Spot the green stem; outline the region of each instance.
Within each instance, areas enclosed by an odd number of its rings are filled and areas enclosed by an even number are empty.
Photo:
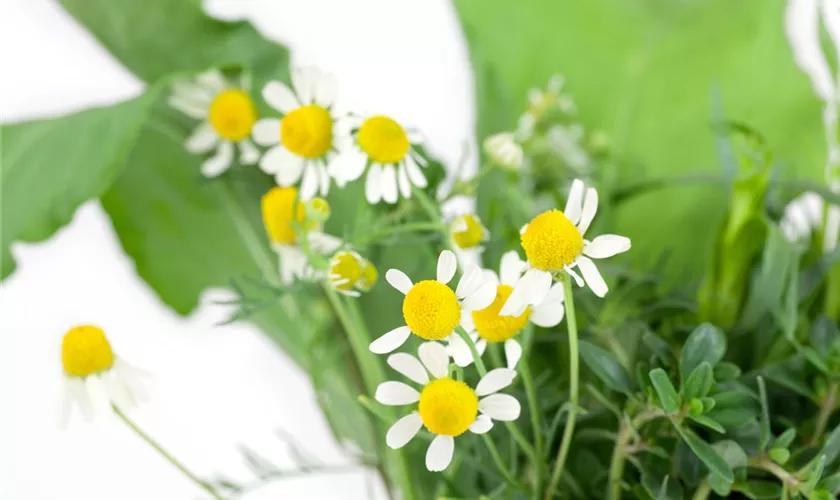
[[[819,443],[821,438],[827,427],[828,423],[837,403],[838,393],[838,382],[830,382],[825,398],[822,401],[820,405],[820,409],[815,427],[815,431],[809,443],[812,446],[817,446]]]
[[[447,249],[455,251],[452,240],[449,236],[449,230],[447,225],[442,224],[443,219],[441,214],[435,203],[428,196],[424,191],[416,187],[413,192],[416,199],[427,214],[433,223],[439,224],[443,242]]]
[[[569,349],[570,388],[569,403],[569,408],[565,427],[561,443],[545,496],[545,500],[553,498],[565,465],[574,431],[578,409],[579,381],[579,358],[578,335],[575,312],[571,277],[565,277],[564,284],[566,315],[566,322],[568,331]]]
[[[213,488],[213,486],[199,478],[176,459],[125,415],[117,406],[112,405],[113,410],[118,417],[137,435],[163,457],[167,461],[177,469],[190,480],[217,500],[224,500],[223,496]]]
[[[356,241],[356,245],[365,245],[377,239],[394,234],[427,231],[443,232],[447,230],[447,226],[441,223],[429,222],[417,222],[387,227],[384,229],[367,233]]]
[[[626,450],[632,435],[631,429],[625,419],[621,417],[619,427],[619,431],[613,451],[609,472],[608,491],[607,500],[620,500],[621,496],[621,481],[623,476],[626,459]]]
[[[510,473],[492,439],[486,434],[481,435],[497,468],[506,481],[513,486],[521,489],[522,487]]]
[[[540,420],[539,404],[533,379],[530,369],[528,361],[533,335],[533,325],[529,323],[523,335],[523,355],[519,362],[519,371],[522,378],[528,404],[530,416],[536,455],[541,461],[535,469],[536,478],[535,482],[536,486],[534,494],[537,499],[540,496],[543,479],[543,468],[541,463],[544,456],[543,443]]]
[[[711,493],[711,487],[708,482],[704,481],[698,488],[692,498],[692,500],[707,500]]]

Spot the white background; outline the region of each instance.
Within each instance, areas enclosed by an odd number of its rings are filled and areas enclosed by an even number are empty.
[[[201,498],[203,494],[117,421],[99,421],[87,425],[75,414],[67,431],[56,429],[55,404],[60,377],[59,347],[62,334],[73,325],[90,322],[104,327],[119,355],[153,373],[153,402],[133,414],[137,422],[202,476],[224,473],[239,480],[248,477],[236,451],[239,444],[248,445],[283,464],[289,463],[283,442],[274,435],[278,427],[298,436],[306,448],[330,464],[347,460],[320,415],[307,376],[252,328],[240,325],[221,328],[213,325],[226,314],[208,302],[220,292],[206,293],[198,311],[186,319],[174,315],[135,274],[98,202],[92,201],[80,208],[72,223],[43,244],[12,246],[19,268],[0,288],[0,498],[14,500],[175,500]],[[422,129],[436,152],[453,164],[472,133],[473,93],[467,54],[452,7],[447,0],[225,0],[209,2],[207,10],[223,17],[251,19],[264,34],[290,46],[295,63],[315,64],[338,75],[342,93],[368,111],[383,111]],[[3,73],[0,83],[0,108],[4,122],[63,113],[122,100],[140,93],[142,85],[51,0],[2,0],[0,27]],[[381,495],[382,485],[365,472],[281,481],[254,492],[246,498],[303,498],[368,499],[367,482]]]

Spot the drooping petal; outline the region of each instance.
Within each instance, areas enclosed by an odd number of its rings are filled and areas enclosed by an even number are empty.
[[[386,435],[386,444],[393,449],[398,449],[406,445],[419,431],[423,424],[421,416],[416,411],[401,418],[390,427]]]
[[[311,231],[307,233],[307,240],[311,251],[324,255],[330,254],[338,250],[343,244],[343,239],[328,234],[321,231]]]
[[[410,199],[412,193],[411,184],[409,181],[406,171],[406,167],[402,164],[398,167],[397,176],[398,184],[400,193],[404,199]]]
[[[491,419],[485,415],[478,415],[475,422],[469,427],[470,431],[476,434],[483,434],[488,432],[493,428],[493,424]]]
[[[296,95],[302,105],[306,105],[311,104],[312,100],[313,82],[316,70],[313,68],[303,67],[293,68],[291,73],[292,81]]]
[[[437,265],[437,281],[441,283],[446,284],[450,282],[454,276],[457,270],[457,259],[454,253],[449,250],[444,250],[440,253]]]
[[[489,395],[507,387],[512,383],[516,376],[516,372],[508,368],[496,368],[486,373],[481,379],[476,387],[475,392],[479,397]]]
[[[375,399],[382,404],[392,406],[397,406],[411,404],[417,402],[420,396],[419,391],[404,383],[396,381],[387,381],[380,384],[377,388],[375,394]]]
[[[593,261],[586,257],[580,256],[576,260],[576,262],[586,283],[593,292],[599,297],[603,298],[609,290],[604,280]]]
[[[119,408],[125,410],[131,409],[135,404],[131,397],[129,390],[124,382],[120,378],[117,372],[114,369],[102,374],[102,381],[109,398],[112,403]]]
[[[384,334],[370,344],[369,349],[376,354],[385,354],[393,351],[403,345],[410,335],[411,332],[408,326],[400,326]]]
[[[462,304],[463,308],[468,311],[481,310],[490,306],[495,299],[496,295],[497,287],[495,283],[491,281],[486,281],[477,288],[465,298]]]
[[[382,165],[374,163],[370,168],[367,174],[365,185],[365,192],[367,201],[371,204],[377,204],[382,198],[381,178],[382,176]]]
[[[457,365],[461,367],[469,366],[474,360],[471,351],[465,341],[457,334],[450,335],[450,337],[447,349],[449,354]]]
[[[520,416],[521,408],[519,401],[511,395],[505,394],[492,394],[479,401],[479,409],[482,413],[495,420],[506,421],[515,420]]]
[[[456,296],[460,299],[464,299],[475,291],[481,283],[482,272],[480,267],[475,264],[469,264],[466,268],[456,288]]]
[[[319,187],[318,191],[320,196],[325,197],[328,195],[330,184],[330,177],[325,166],[321,162],[317,165],[318,173]]]
[[[792,48],[795,62],[810,78],[815,92],[826,103],[832,102],[836,95],[834,79],[831,72],[831,68],[823,51],[820,39],[819,6],[817,0],[794,0],[788,2],[785,14],[785,31]]]
[[[393,204],[397,202],[398,198],[398,189],[395,169],[393,165],[384,165],[382,168],[382,172],[380,180],[380,183],[383,201],[389,204]]]
[[[219,93],[227,87],[227,83],[222,73],[216,67],[196,76],[196,80],[201,86],[209,90],[214,95]]]
[[[409,277],[403,272],[397,269],[389,269],[386,273],[386,281],[393,287],[405,295],[412,288],[413,284]]]
[[[168,97],[167,102],[171,107],[181,112],[189,117],[197,119],[202,119],[206,117],[209,109],[206,106],[191,100],[186,99],[175,95]]]
[[[517,284],[500,311],[500,315],[505,316],[517,316],[523,313],[526,306],[541,303],[550,289],[552,280],[551,274],[545,271],[532,268],[527,271],[522,277]]]
[[[276,81],[269,81],[262,90],[262,95],[267,104],[274,109],[282,113],[286,114],[301,106],[301,105],[294,93],[283,83]]]
[[[571,223],[576,225],[580,219],[582,209],[582,205],[584,190],[584,183],[579,179],[575,179],[572,184],[564,211],[564,213]]]
[[[276,145],[267,151],[263,156],[259,163],[260,169],[265,173],[273,175],[278,174],[282,175],[286,186],[296,183],[299,179],[303,169],[304,159],[287,150],[283,145]]]
[[[577,286],[582,287],[584,286],[584,282],[582,278],[579,276],[577,272],[575,272],[572,266],[565,266],[564,269],[574,280],[577,285]]]
[[[418,349],[418,353],[420,360],[432,376],[438,379],[448,376],[449,359],[449,355],[446,348],[441,343],[429,341],[431,342],[424,342]]]
[[[255,123],[252,129],[252,136],[255,142],[262,146],[272,146],[280,142],[281,124],[281,120],[270,118],[266,118],[260,120]]]
[[[85,388],[92,405],[93,411],[96,416],[107,416],[112,414],[111,403],[108,391],[103,381],[99,375],[90,375],[85,378]]]
[[[203,122],[194,130],[185,143],[185,149],[192,154],[203,154],[209,152],[219,141],[219,137],[215,130],[209,122]]]
[[[610,234],[601,235],[585,245],[583,250],[584,254],[592,258],[599,259],[606,258],[628,251],[631,247],[631,242],[629,238],[622,236]]]
[[[512,250],[505,253],[502,257],[500,267],[500,280],[502,284],[513,287],[518,281],[527,264],[521,259],[516,251]]]
[[[426,456],[426,466],[429,471],[436,472],[445,470],[451,462],[454,451],[454,438],[450,436],[439,435],[434,438],[429,447]]]
[[[259,160],[260,152],[256,147],[253,142],[247,139],[244,139],[237,143],[240,151],[239,161],[244,165],[253,165]]]
[[[588,188],[586,194],[579,224],[577,226],[581,235],[585,234],[596,214],[598,205],[598,194],[596,188]]]
[[[281,282],[285,284],[291,284],[297,279],[302,278],[306,278],[309,273],[310,268],[307,256],[300,248],[292,245],[277,245],[275,248],[279,256],[279,265]]]
[[[411,183],[413,185],[421,189],[426,187],[428,183],[416,160],[411,154],[405,157],[405,161],[406,172]]]
[[[316,103],[324,107],[331,107],[335,101],[338,86],[336,77],[333,75],[328,73],[322,72],[316,82],[314,82],[315,86],[314,93],[314,99]]]
[[[233,159],[234,150],[232,142],[223,142],[218,146],[216,154],[212,157],[204,161],[201,166],[201,172],[205,177],[212,178],[219,175],[228,169]]]
[[[364,172],[367,160],[367,156],[359,150],[353,147],[348,147],[337,154],[331,161],[329,167],[330,175],[337,180],[340,184],[354,181],[360,177]]]
[[[459,323],[462,328],[467,332],[475,332],[475,326],[474,321],[471,314],[462,314],[461,319]]]
[[[547,328],[555,326],[561,322],[564,316],[565,312],[564,306],[562,302],[550,302],[546,299],[543,303],[533,307],[529,320],[536,325]]]
[[[429,382],[428,374],[422,363],[415,357],[407,353],[395,353],[388,357],[387,361],[388,365],[401,374],[413,381],[419,384],[424,385]]]
[[[319,186],[318,169],[316,165],[311,161],[307,161],[305,166],[302,180],[299,192],[299,196],[302,201],[307,201],[312,199],[318,191]]]
[[[512,370],[516,367],[521,357],[523,351],[521,345],[517,340],[513,339],[509,339],[505,341],[504,348],[507,367]]]

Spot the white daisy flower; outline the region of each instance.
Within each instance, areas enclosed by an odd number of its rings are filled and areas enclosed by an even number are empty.
[[[482,378],[474,389],[463,382],[448,377],[449,358],[444,347],[436,342],[425,342],[418,349],[419,360],[408,353],[399,353],[388,356],[388,365],[423,388],[419,391],[404,382],[390,381],[380,384],[376,391],[375,399],[382,404],[394,406],[417,404],[417,409],[394,423],[386,434],[386,444],[394,450],[403,447],[424,427],[435,436],[426,452],[426,468],[431,471],[441,471],[447,468],[452,459],[454,451],[454,439],[468,430],[476,434],[483,434],[491,430],[494,420],[513,421],[519,417],[521,410],[520,404],[512,395],[496,393],[511,384],[515,376],[515,371],[505,368],[498,368],[490,371]]]
[[[506,169],[516,171],[522,169],[524,162],[524,152],[523,148],[516,138],[515,134],[508,132],[503,132],[487,137],[483,142],[483,149],[492,162]]]
[[[785,207],[783,216],[780,222],[780,227],[783,233],[789,241],[793,242],[810,240],[813,233],[821,229],[823,222],[824,202],[822,198],[819,194],[812,192],[806,192],[795,198]]]
[[[330,186],[330,164],[335,158],[342,136],[334,108],[337,91],[337,83],[334,77],[315,68],[293,68],[292,73],[293,90],[281,82],[271,81],[263,88],[262,95],[268,105],[282,114],[282,118],[265,118],[256,123],[253,132],[254,141],[263,146],[271,147],[260,160],[259,165],[263,171],[274,176],[278,186],[291,187],[300,181],[300,196],[305,202],[318,194],[326,197]]]
[[[348,124],[352,129],[352,140],[333,165],[333,173],[340,182],[350,182],[357,179],[367,170],[365,185],[365,195],[368,202],[374,204],[383,201],[390,204],[396,203],[400,195],[407,199],[411,197],[413,187],[424,188],[428,184],[421,168],[427,167],[427,161],[414,149],[414,145],[418,144],[419,138],[409,134],[404,127],[390,117],[375,114],[365,119],[354,117],[348,118]]]
[[[303,229],[310,252],[328,256],[340,248],[343,243],[340,239],[322,232],[319,217],[308,217],[307,206],[298,199],[298,189],[290,187],[275,187],[263,196],[261,202],[262,216],[266,231],[274,249],[279,257],[280,279],[285,284],[289,284],[299,279],[308,280],[317,278],[299,239]]]
[[[561,93],[562,88],[565,83],[565,78],[561,75],[553,75],[550,79],[546,89],[531,88],[528,92],[528,108],[524,114],[530,116],[535,121],[539,120],[541,116],[553,108],[557,108],[562,112],[568,115],[574,114],[577,111],[574,102],[568,95]]]
[[[504,316],[519,316],[531,305],[540,304],[549,292],[555,274],[566,272],[581,286],[586,283],[598,297],[605,297],[608,288],[592,259],[601,259],[625,252],[631,248],[630,238],[610,234],[598,236],[592,242],[583,238],[596,214],[598,202],[598,194],[594,188],[587,189],[584,197],[584,183],[577,178],[572,185],[564,212],[555,209],[547,211],[537,216],[521,230],[521,243],[527,257],[529,268],[517,284],[499,313]],[[581,271],[583,279],[574,271],[575,266]]]
[[[442,341],[458,334],[454,332],[458,326],[469,320],[468,312],[486,308],[495,298],[495,288],[492,283],[482,281],[480,269],[477,273],[478,266],[470,266],[461,278],[455,292],[447,285],[453,278],[457,270],[457,260],[455,254],[448,250],[444,250],[439,257],[437,268],[437,279],[413,283],[404,272],[394,269],[387,270],[386,279],[395,289],[405,294],[402,309],[406,325],[398,327],[384,334],[370,344],[370,351],[379,354],[389,353],[400,347],[412,333],[426,340]]]
[[[478,215],[473,213],[468,213],[459,215],[453,217],[450,223],[450,237],[454,246],[461,250],[476,250],[480,252],[483,248],[482,244],[488,240],[490,235],[486,227],[484,227]]]
[[[562,283],[555,283],[540,303],[532,307],[528,305],[523,312],[517,316],[502,316],[500,311],[519,282],[527,265],[519,256],[516,251],[509,251],[502,256],[499,275],[490,270],[479,271],[492,283],[496,291],[495,299],[487,308],[473,311],[467,320],[462,320],[462,324],[470,334],[479,355],[483,354],[488,342],[493,343],[504,342],[504,349],[508,368],[514,369],[522,354],[522,347],[514,337],[524,329],[528,322],[543,327],[553,327],[560,323],[564,316],[564,292]],[[468,346],[460,336],[453,336],[450,340],[448,348],[455,362],[460,366],[467,366],[473,362],[473,356]]]
[[[94,326],[84,325],[72,328],[65,334],[62,343],[62,363],[65,379],[63,383],[58,418],[59,426],[63,428],[67,425],[73,407],[78,407],[85,419],[90,420],[97,414],[111,414],[111,404],[127,411],[150,398],[141,378],[149,376],[146,372],[137,368],[116,356],[103,330]]]
[[[363,292],[369,291],[378,279],[378,271],[372,263],[354,251],[348,250],[342,250],[333,255],[330,261],[328,276],[330,283],[335,290],[347,296],[358,297]]]
[[[217,153],[201,164],[201,173],[207,177],[215,177],[226,171],[231,165],[234,155],[234,143],[239,147],[239,162],[248,165],[256,163],[259,158],[259,151],[249,138],[257,118],[257,111],[253,101],[245,89],[242,81],[237,87],[227,81],[219,70],[213,69],[197,76],[194,80],[179,79],[173,82],[173,92],[168,101],[169,105],[190,117],[204,121],[195,129],[185,143],[186,150],[194,154],[205,154],[215,148]]]

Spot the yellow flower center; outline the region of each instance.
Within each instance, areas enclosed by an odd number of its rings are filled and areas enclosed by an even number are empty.
[[[70,376],[79,377],[84,377],[108,370],[112,367],[115,357],[110,344],[107,339],[103,330],[95,326],[85,325],[72,328],[65,335],[62,342],[62,363],[65,373]]]
[[[452,225],[466,225],[466,229],[459,231],[453,231],[453,238],[458,246],[463,249],[468,249],[479,245],[483,238],[483,229],[481,223],[475,215],[468,214],[456,218]]]
[[[362,275],[357,283],[357,287],[363,291],[370,290],[378,280],[378,272],[376,267],[369,261],[365,259]]]
[[[478,398],[473,389],[463,382],[447,378],[433,380],[423,388],[420,397],[418,410],[425,427],[431,432],[438,435],[457,436],[463,433],[475,422],[478,411]]]
[[[209,122],[220,137],[232,141],[239,141],[248,137],[257,118],[257,112],[252,99],[246,92],[236,89],[222,91],[214,98],[210,105],[208,115]]]
[[[293,187],[274,187],[262,197],[261,204],[263,221],[269,238],[275,243],[288,244],[294,243],[297,239],[297,233],[294,224],[301,224],[305,218],[305,207],[303,203],[297,201],[297,189]]]
[[[327,109],[315,104],[297,108],[284,116],[281,127],[281,142],[286,149],[299,156],[312,159],[321,157],[331,150],[333,138],[332,132],[333,126],[333,120]]]
[[[338,253],[332,258],[330,268],[330,276],[333,281],[342,282],[334,285],[336,289],[345,291],[350,290],[356,285],[363,275],[363,263],[351,252],[343,251]]]
[[[357,141],[361,149],[375,162],[384,164],[397,163],[403,159],[409,150],[410,145],[408,137],[402,126],[392,119],[385,116],[374,116],[365,120],[358,131]]]
[[[555,209],[540,214],[531,221],[521,236],[521,243],[530,264],[535,268],[546,271],[559,271],[565,266],[571,264],[581,253],[583,249],[583,238],[579,231],[561,211]]]
[[[480,337],[492,342],[501,342],[510,339],[525,327],[532,311],[530,305],[520,316],[500,316],[499,312],[514,289],[507,285],[498,285],[495,299],[491,305],[486,308],[479,311],[473,311],[472,315],[476,330]]]
[[[317,197],[312,199],[307,203],[306,212],[311,219],[323,222],[327,220],[331,214],[331,208],[329,202],[323,198]]]
[[[459,324],[461,312],[459,303],[453,290],[447,286],[435,280],[426,280],[417,283],[409,290],[403,302],[403,314],[407,325],[413,333],[427,340],[441,340],[449,336]]]

